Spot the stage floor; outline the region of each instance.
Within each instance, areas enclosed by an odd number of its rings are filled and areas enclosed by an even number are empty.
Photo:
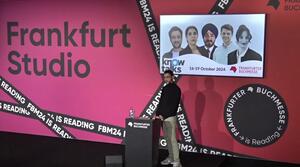
[[[58,138],[29,135],[20,134],[5,132],[0,132],[0,166],[3,167],[74,167],[105,167],[105,156],[116,155],[122,155],[124,158],[124,145],[102,143],[85,141],[71,140],[67,140]],[[200,154],[181,152],[180,155],[183,167],[299,167],[300,165],[294,165],[290,164],[266,161],[259,160],[245,159]],[[167,155],[167,150],[160,150],[159,160],[163,160]]]

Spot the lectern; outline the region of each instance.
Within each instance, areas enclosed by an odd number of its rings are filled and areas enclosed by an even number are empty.
[[[134,118],[126,118],[126,125],[125,148],[125,167],[153,167],[157,165],[158,161],[158,152],[159,142],[161,122],[159,119],[152,120],[154,119]]]

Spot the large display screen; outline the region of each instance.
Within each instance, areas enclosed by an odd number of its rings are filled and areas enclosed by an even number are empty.
[[[222,76],[243,77],[263,77],[264,70],[265,14],[234,14],[230,15],[160,15],[160,38],[161,42],[160,63],[160,72],[170,69],[174,71],[176,74],[197,75]]]

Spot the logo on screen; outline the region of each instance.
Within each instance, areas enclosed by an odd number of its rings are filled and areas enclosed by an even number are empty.
[[[234,66],[231,66],[230,71],[233,71],[235,73],[237,70],[238,69]]]
[[[281,138],[285,131],[287,127],[288,121],[288,112],[287,107],[283,99],[276,91],[269,87],[264,85],[258,84],[250,84],[241,87],[236,90],[230,95],[225,104],[224,120],[227,128],[229,132],[235,140],[244,145],[251,147],[262,147],[273,144]]]
[[[163,60],[163,64],[162,68],[164,68],[161,70],[166,71],[164,70],[169,70],[169,69],[175,72],[176,73],[181,73],[182,71],[182,66],[184,66],[185,62],[185,60],[168,58],[164,58]]]

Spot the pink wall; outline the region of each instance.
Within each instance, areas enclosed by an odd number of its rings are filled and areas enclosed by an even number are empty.
[[[110,1],[32,1],[0,1],[0,75],[9,81],[25,95],[41,108],[47,110],[118,126],[124,127],[124,120],[127,116],[129,108],[133,106],[139,114],[144,108],[160,84],[161,80],[145,29],[135,1],[124,1],[120,0]],[[284,11],[282,6],[277,10],[267,6],[267,1],[256,1],[251,2],[235,1],[226,13],[267,13],[266,50],[265,78],[261,79],[246,78],[204,77],[198,77],[186,76],[182,77],[178,84],[183,92],[183,102],[197,143],[202,145],[272,160],[299,163],[299,156],[300,138],[298,133],[300,117],[297,107],[299,100],[297,87],[300,83],[298,76],[300,71],[297,67],[298,59],[297,54],[298,40],[300,36],[298,32],[299,23],[297,15]],[[228,133],[223,120],[223,110],[226,99],[236,88],[249,83],[261,83],[269,86],[278,91],[286,102],[289,110],[289,125],[283,137],[273,145],[261,148],[251,148],[238,143]],[[47,28],[57,27],[62,30],[64,21],[68,21],[70,28],[80,28],[83,21],[89,21],[89,28],[120,28],[124,23],[132,30],[128,37],[131,47],[127,48],[122,45],[122,39],[120,35],[115,38],[114,47],[93,48],[89,43],[86,47],[44,46],[37,47],[30,44],[27,37],[24,46],[20,46],[19,41],[15,37],[11,46],[7,44],[7,21],[15,21],[19,22],[19,27],[32,28],[36,27]],[[62,77],[27,75],[23,71],[17,75],[12,74],[8,71],[8,67],[14,67],[7,59],[8,55],[11,50],[17,50],[22,55],[27,54],[31,58],[37,58],[40,66],[43,58],[51,59],[59,57],[60,52],[73,52],[72,61],[75,62],[80,59],[84,59],[90,64],[91,72],[87,78],[69,77]],[[151,4],[158,24],[160,14],[207,14],[215,1],[170,1],[162,1],[152,0]],[[40,122],[11,114],[0,112],[0,131],[6,131],[51,136],[56,136],[51,131],[44,127]],[[120,139],[99,135],[70,128],[67,128],[77,139],[117,143],[121,143]],[[15,102],[1,91],[0,92],[0,100]],[[80,41],[80,36],[78,32],[73,38]]]

